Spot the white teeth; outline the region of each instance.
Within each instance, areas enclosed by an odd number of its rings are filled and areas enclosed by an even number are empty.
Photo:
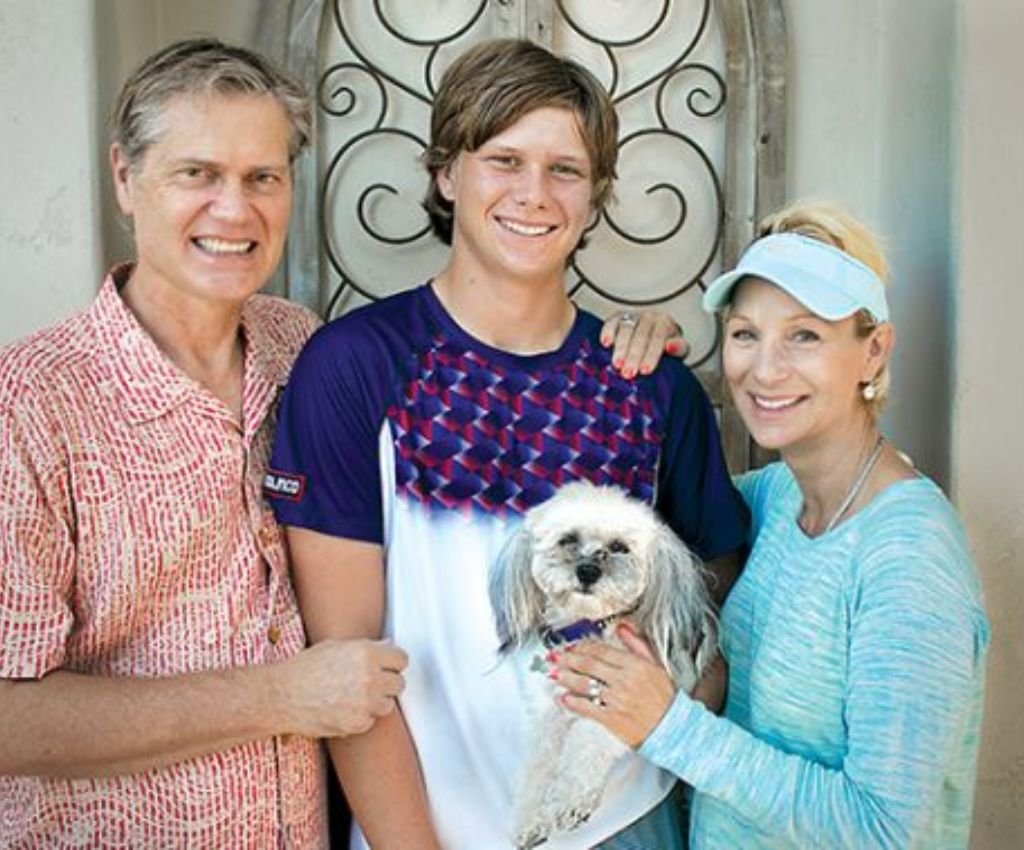
[[[244,241],[232,241],[221,239],[207,237],[195,239],[196,244],[206,252],[218,254],[242,254],[247,252],[253,247],[254,242],[246,240]]]
[[[799,397],[794,397],[779,399],[769,399],[757,396],[753,396],[756,406],[770,410],[779,410],[794,405],[799,401]]]
[[[499,219],[503,227],[519,235],[530,236],[537,236],[542,235],[553,230],[554,226],[544,225],[530,225],[503,219]]]

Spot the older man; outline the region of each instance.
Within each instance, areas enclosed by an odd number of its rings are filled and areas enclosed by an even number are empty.
[[[341,736],[365,730],[394,707],[406,658],[400,650],[376,641],[328,641],[306,650],[280,529],[260,497],[278,395],[298,350],[317,322],[312,314],[281,300],[255,294],[279,264],[292,198],[291,162],[309,140],[310,108],[301,87],[252,53],[207,39],[175,44],[149,59],[126,84],[120,96],[111,161],[119,206],[133,222],[137,259],[111,272],[88,311],[1,351],[0,363],[0,847],[323,847],[326,840],[319,736]]]

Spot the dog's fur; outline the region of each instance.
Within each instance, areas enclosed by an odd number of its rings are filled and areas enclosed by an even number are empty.
[[[717,650],[715,621],[700,563],[648,506],[617,489],[582,482],[565,485],[549,501],[530,510],[491,573],[490,594],[503,654],[527,648],[542,652],[545,635],[581,620],[604,622],[600,639],[621,646],[614,633],[616,623],[627,619],[648,642],[679,688],[689,692]],[[536,716],[532,748],[517,796],[516,839],[518,848],[531,848],[545,841],[552,832],[570,829],[585,821],[597,807],[610,769],[628,748],[599,724],[569,712],[554,699],[555,684],[539,690],[541,704],[530,708]]]

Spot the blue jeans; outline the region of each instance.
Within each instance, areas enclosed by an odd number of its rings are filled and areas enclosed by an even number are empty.
[[[679,781],[664,800],[649,812],[626,828],[595,847],[594,850],[685,850],[688,846],[689,814],[689,795],[687,787]]]

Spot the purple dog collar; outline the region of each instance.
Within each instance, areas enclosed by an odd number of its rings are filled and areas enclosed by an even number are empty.
[[[588,637],[601,636],[611,617],[595,621],[588,619],[582,619],[560,629],[546,628],[541,635],[544,645],[550,648],[566,644],[573,643]]]

